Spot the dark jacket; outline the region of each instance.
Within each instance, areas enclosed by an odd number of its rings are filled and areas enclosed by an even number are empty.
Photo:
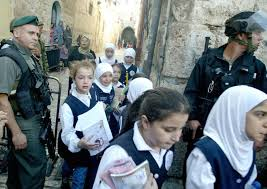
[[[73,61],[77,60],[80,61],[78,60],[83,60],[87,58],[86,55],[80,53],[78,49],[79,48],[78,46],[74,48],[71,52],[68,58],[69,61]],[[95,52],[90,49],[90,52],[93,56],[95,60],[96,57]]]
[[[191,106],[191,110],[189,120],[199,120],[202,125],[204,125],[206,121],[208,115],[213,105],[217,99],[223,92],[223,91],[232,86],[241,85],[246,85],[254,87],[262,91],[266,92],[266,68],[264,64],[254,56],[251,54],[246,53],[235,60],[233,64],[231,70],[228,62],[223,59],[223,53],[226,46],[225,45],[218,48],[209,50],[207,54],[203,55],[197,62],[191,74],[184,92],[184,94],[188,99]],[[214,81],[214,86],[212,91],[212,81]],[[208,93],[208,88],[212,92]]]

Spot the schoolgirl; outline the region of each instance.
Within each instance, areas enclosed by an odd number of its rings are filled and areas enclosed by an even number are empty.
[[[109,63],[111,65],[117,64],[118,62],[118,61],[115,57],[115,45],[112,43],[106,43],[105,46],[105,55],[96,59],[96,63],[99,64],[105,62],[105,63]]]
[[[125,85],[127,85],[129,84],[129,80],[131,80],[134,75],[138,72],[139,72],[138,67],[135,65],[134,65],[136,53],[134,49],[132,48],[127,48],[124,52],[124,62],[120,64],[121,68],[121,76],[119,81]]]
[[[94,180],[99,160],[97,156],[91,156],[88,150],[95,150],[100,148],[102,144],[89,142],[88,136],[85,136],[84,131],[87,127],[94,124],[94,122],[102,121],[109,140],[113,138],[107,122],[102,102],[97,102],[93,95],[92,97],[89,92],[94,78],[94,66],[87,61],[84,60],[74,65],[71,70],[71,75],[75,83],[75,87],[65,101],[61,108],[61,122],[62,130],[59,135],[59,154],[64,158],[65,162],[63,168],[63,177],[65,173],[64,170],[69,167],[73,170],[72,177],[72,188],[79,188],[83,189],[87,179],[87,187],[91,188]],[[92,110],[97,111],[97,120],[95,115],[90,114]],[[86,120],[80,121],[84,114],[86,114]]]
[[[126,86],[124,85],[119,81],[121,76],[121,66],[118,64],[114,64],[112,65],[113,71],[113,81],[112,79],[114,89],[119,88],[123,88]]]
[[[136,102],[141,102],[138,119],[132,126],[131,125],[129,130],[114,140],[112,144],[105,152],[100,163],[93,189],[111,188],[105,180],[103,180],[101,176],[112,164],[118,160],[131,157],[136,165],[141,164],[144,160],[148,160],[151,172],[156,180],[158,187],[161,188],[161,186],[167,177],[167,172],[172,163],[173,155],[172,147],[180,138],[182,129],[188,119],[189,107],[188,103],[184,97],[177,92],[173,90],[165,88],[160,88],[147,91],[142,95],[139,98],[144,100],[139,101],[137,98]],[[172,101],[168,100],[172,98]]]
[[[152,89],[153,89],[153,85],[152,81],[146,78],[142,77],[138,78],[137,78],[131,81],[128,88],[127,97],[128,102],[125,106],[121,108],[121,114],[119,120],[120,131],[124,132],[125,122],[126,124],[127,116],[129,115],[133,116],[133,114],[138,114],[138,112],[133,111],[135,110],[130,110],[131,105],[135,102],[136,99],[140,96],[146,91]],[[138,117],[138,115],[135,115],[135,117]],[[136,121],[135,119],[134,123]]]
[[[214,189],[237,189],[258,188],[254,186],[252,188],[251,185],[255,185],[254,179],[255,181],[257,174],[255,163],[255,159],[254,142],[262,143],[267,133],[267,95],[264,93],[254,88],[246,86],[235,86],[225,91],[219,98],[213,107],[208,117],[204,130],[204,137],[194,145],[195,147],[187,159],[187,171],[186,188],[195,189]]]

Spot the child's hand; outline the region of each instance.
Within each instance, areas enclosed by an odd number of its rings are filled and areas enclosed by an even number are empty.
[[[124,96],[123,94],[119,96],[119,101],[122,102],[125,100],[125,94]]]
[[[78,147],[82,149],[93,150],[98,148],[102,145],[100,143],[96,143],[92,144],[88,143],[88,140],[84,137],[79,141],[78,146]]]
[[[158,187],[156,181],[153,176],[153,174],[150,174],[146,183],[144,187],[144,189],[158,189]]]
[[[7,119],[7,113],[6,113],[2,111],[0,111],[0,127],[2,127],[6,124],[8,120]]]

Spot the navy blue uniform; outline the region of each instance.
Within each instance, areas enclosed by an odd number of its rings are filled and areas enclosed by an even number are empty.
[[[132,64],[127,70],[125,67],[123,63],[120,64],[121,70],[121,76],[119,81],[123,84],[125,85],[127,84],[126,81],[126,75],[128,75],[128,81],[132,79],[132,77],[136,74],[138,70],[137,66],[136,66]]]
[[[58,150],[61,157],[65,159],[68,165],[72,169],[76,167],[87,167],[88,169],[86,183],[86,187],[91,188],[92,188],[93,184],[97,171],[98,166],[100,162],[98,155],[92,156],[91,157],[89,151],[85,149],[81,149],[78,153],[73,153],[68,150],[68,146],[66,146],[63,142],[61,138],[61,135],[62,131],[60,131],[58,139]],[[74,129],[78,120],[78,116],[88,111],[93,108],[96,104],[96,100],[93,96],[90,101],[90,107],[88,107],[77,98],[73,95],[69,95],[66,99],[65,101],[69,106],[73,114],[74,121],[73,122]],[[79,139],[83,138],[83,133],[79,131],[76,131],[76,134]]]
[[[113,107],[112,109],[111,105],[115,96],[115,91],[113,87],[110,93],[106,93],[101,90],[95,83],[93,83],[91,88],[90,91],[91,96],[95,96],[93,97],[97,100],[95,101],[100,101],[107,105],[105,111],[113,137],[117,135],[119,133],[119,129],[118,125],[113,123],[114,121],[115,120],[110,118],[113,116],[111,116],[113,112]]]
[[[154,175],[158,175],[158,177],[156,179],[157,185],[158,183],[158,188],[162,188],[161,187],[163,183],[167,178],[167,172],[168,172],[165,165],[166,159],[166,157],[167,151],[165,155],[164,156],[163,163],[160,168],[149,151],[138,151],[133,141],[133,137],[134,131],[135,130],[131,129],[114,140],[111,144],[112,145],[118,145],[122,147],[128,154],[132,158],[136,165],[138,165],[145,161],[146,160],[148,160],[151,173]]]
[[[212,168],[213,173],[216,179],[216,181],[214,185],[214,189],[244,189],[246,184],[250,178],[253,172],[255,164],[255,152],[254,155],[252,164],[248,173],[245,177],[242,177],[238,172],[233,169],[227,158],[224,153],[218,145],[218,144],[208,137],[205,137],[196,143],[195,146],[200,149],[210,164]]]

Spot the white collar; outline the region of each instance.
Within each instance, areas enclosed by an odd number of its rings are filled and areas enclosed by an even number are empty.
[[[139,130],[139,128],[138,123],[140,122],[135,122],[134,127],[133,141],[135,145],[139,152],[140,151],[147,151],[155,153],[155,152],[159,154],[165,154],[167,150],[165,149],[161,149],[160,152],[158,152],[150,147],[145,141],[141,134]]]
[[[76,86],[71,90],[71,94],[82,102],[89,107],[90,107],[90,102],[91,96],[89,92],[89,90],[87,94],[82,94],[78,93],[77,89],[76,91]]]
[[[110,93],[113,87],[112,82],[109,86],[105,86],[101,84],[101,82],[96,79],[95,78],[94,83],[105,93]]]
[[[110,64],[111,65],[115,64],[116,59],[115,59],[114,55],[112,58],[107,58],[106,56],[102,56],[101,59],[102,62],[105,62]]]
[[[129,64],[123,63],[124,67],[127,69],[128,69],[134,64]]]
[[[113,87],[118,88],[124,85],[119,81],[115,84],[113,82]]]
[[[76,97],[80,99],[81,98],[87,98],[91,99],[91,96],[89,90],[87,94],[82,94],[77,91],[76,87],[76,85],[72,91],[71,89],[71,94]]]

